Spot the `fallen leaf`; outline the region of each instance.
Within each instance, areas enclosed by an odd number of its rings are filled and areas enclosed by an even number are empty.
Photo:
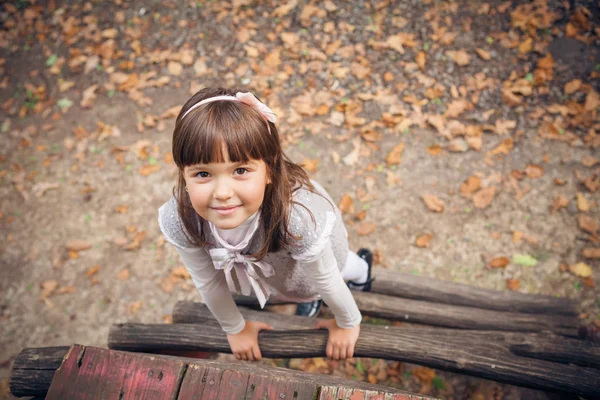
[[[68,286],[64,287],[60,287],[57,291],[56,293],[59,294],[71,294],[76,292],[77,290],[78,289],[74,286]]]
[[[493,268],[505,268],[510,262],[508,258],[504,257],[499,257],[492,259],[490,262],[490,266]]]
[[[41,182],[34,185],[32,189],[32,193],[37,197],[41,197],[49,190],[54,190],[60,188],[59,184],[53,183],[45,183]]]
[[[567,207],[569,203],[569,199],[567,198],[563,195],[558,195],[560,196],[555,197],[553,201],[553,207],[551,213],[553,214],[555,213],[562,208],[566,208]]]
[[[506,279],[506,288],[510,290],[517,291],[520,289],[520,280],[518,279]]]
[[[588,212],[590,209],[590,205],[588,201],[584,196],[582,193],[578,192],[577,195],[577,204],[579,211],[584,212]]]
[[[470,62],[470,55],[464,50],[452,51],[454,50],[448,50],[450,51],[446,51],[446,55],[458,65],[461,66],[465,66],[469,64]]]
[[[460,99],[462,100],[455,100],[449,104],[448,104],[446,112],[444,113],[444,117],[450,119],[452,118],[456,118],[460,115],[465,111],[466,111],[469,106],[470,102]]]
[[[494,198],[496,189],[492,185],[492,187],[483,188],[473,195],[473,202],[475,207],[483,209],[488,207],[491,203]]]
[[[444,202],[434,195],[430,195],[426,194],[427,195],[422,195],[422,198],[426,204],[429,210],[440,213],[444,211]]]
[[[99,265],[95,265],[89,269],[86,273],[86,277],[90,278],[91,277],[95,275],[99,272],[100,267]]]
[[[372,233],[376,230],[376,224],[369,222],[362,222],[362,223],[358,225],[355,229],[359,236],[366,236]]]
[[[421,70],[423,70],[425,69],[426,61],[426,56],[425,52],[422,51],[417,54],[415,61]]]
[[[442,151],[442,147],[438,144],[433,144],[435,145],[432,145],[427,148],[427,152],[432,155],[435,156],[439,155]]]
[[[138,312],[142,305],[142,303],[139,299],[138,301],[131,303],[128,305],[128,309],[129,315],[133,316]]]
[[[186,280],[190,280],[191,276],[188,270],[185,266],[180,266],[175,268],[171,271],[171,275],[178,278]]]
[[[117,274],[117,279],[123,281],[129,280],[130,276],[130,272],[129,269],[126,268],[122,270]]]
[[[476,191],[480,189],[481,185],[481,179],[477,176],[471,176],[461,185],[460,192],[463,197],[471,197]]]
[[[514,120],[497,120],[495,124],[495,130],[497,134],[501,135],[505,135],[510,134],[512,130],[516,129],[516,121]]]
[[[66,247],[68,250],[75,251],[83,251],[91,248],[91,244],[88,242],[84,240],[80,240],[74,239],[76,240],[71,240],[67,242]]]
[[[533,256],[526,254],[514,254],[511,263],[526,266],[533,266],[537,265],[538,260],[533,257]]]
[[[580,89],[582,82],[580,79],[575,79],[565,84],[564,90],[565,94],[571,94],[575,92]]]
[[[479,56],[482,59],[486,61],[492,60],[491,59],[491,54],[485,50],[478,48],[476,48],[475,51]]]
[[[386,162],[388,166],[401,164],[400,163],[401,161],[401,157],[405,148],[405,144],[403,143],[398,143],[386,157]]]
[[[578,221],[580,229],[587,232],[592,234],[595,235],[599,228],[597,223],[590,217],[586,215],[579,215]]]
[[[596,259],[600,259],[600,248],[586,248],[584,249],[583,250],[583,255],[585,258]]]
[[[529,164],[525,169],[525,171],[526,175],[530,178],[535,179],[542,177],[544,173],[544,171],[542,167],[538,165],[533,164]]]
[[[167,66],[168,72],[172,75],[176,76],[180,76],[183,70],[183,67],[181,63],[173,61],[170,61]]]
[[[97,90],[98,86],[99,85],[95,84],[83,91],[83,96],[79,106],[82,108],[91,108],[96,99],[96,96],[95,91]]]
[[[316,173],[318,168],[319,160],[317,159],[305,159],[301,164],[302,167],[306,170],[312,173]]]
[[[46,299],[52,295],[56,290],[58,288],[59,284],[57,280],[45,280],[47,281],[43,281],[40,285],[41,290],[40,295],[40,299],[42,300]]]
[[[430,247],[432,236],[431,234],[420,235],[416,240],[416,245],[421,248],[423,248]]]
[[[514,231],[512,236],[512,240],[514,244],[518,244],[521,240],[523,237],[524,233],[519,231]]]
[[[590,266],[585,263],[581,262],[569,266],[569,271],[573,274],[580,277],[585,278],[590,277],[592,274],[592,270]]]
[[[348,194],[344,194],[341,201],[340,202],[339,207],[340,211],[344,214],[353,214],[354,212],[354,207],[352,198]]]
[[[590,168],[596,165],[596,164],[600,162],[600,160],[592,156],[585,156],[581,161],[582,164],[587,167]]]

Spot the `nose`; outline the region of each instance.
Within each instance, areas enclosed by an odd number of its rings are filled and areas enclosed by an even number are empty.
[[[213,192],[213,198],[220,200],[225,200],[231,198],[233,195],[233,189],[230,182],[226,179],[217,179],[215,188]]]

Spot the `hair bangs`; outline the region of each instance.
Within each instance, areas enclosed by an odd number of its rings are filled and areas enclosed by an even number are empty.
[[[173,147],[173,155],[175,163],[181,167],[198,164],[219,163],[228,161],[245,163],[251,160],[268,160],[277,156],[277,150],[270,135],[267,123],[256,111],[244,104],[227,101],[210,103],[200,109],[192,111],[189,116],[179,121],[177,129],[179,130],[178,140],[174,140]],[[225,149],[229,158],[226,158]]]

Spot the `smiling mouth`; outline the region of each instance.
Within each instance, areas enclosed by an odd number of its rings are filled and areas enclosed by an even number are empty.
[[[232,213],[241,206],[239,205],[235,206],[223,207],[212,207],[212,209],[216,212],[221,215],[227,215]]]

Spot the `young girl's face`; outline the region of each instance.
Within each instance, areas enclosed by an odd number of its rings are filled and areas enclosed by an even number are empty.
[[[253,160],[246,163],[234,163],[230,162],[228,153],[224,150],[225,162],[219,163],[198,164],[185,167],[183,172],[189,196],[194,210],[204,219],[211,222],[220,229],[230,229],[238,227],[252,215],[258,211],[263,201],[268,178],[267,168],[264,161]]]

